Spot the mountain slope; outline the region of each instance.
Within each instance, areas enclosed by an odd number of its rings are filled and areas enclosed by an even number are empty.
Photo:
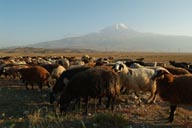
[[[91,33],[83,36],[75,37],[70,37],[59,40],[37,43],[39,44],[30,45],[30,47],[41,48],[67,48],[86,49],[91,49],[105,51],[139,51],[160,52],[191,52],[192,44],[192,37],[182,36],[172,36],[156,34],[138,32],[127,27],[126,25],[122,24],[115,24],[117,25],[110,26],[104,29],[97,33]]]

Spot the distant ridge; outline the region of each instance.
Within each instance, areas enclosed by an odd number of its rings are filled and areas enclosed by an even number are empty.
[[[9,53],[65,53],[70,52],[81,53],[85,53],[98,52],[98,51],[87,49],[72,49],[58,48],[54,48],[50,49],[46,48],[41,48],[25,47],[21,47],[17,48],[13,48],[5,49],[0,49],[0,52]]]
[[[52,49],[56,48],[75,49],[87,49],[103,51],[126,51],[130,52],[134,51],[143,52],[192,52],[192,37],[188,36],[174,36],[149,33],[145,33],[139,32],[128,27],[127,25],[123,24],[116,24],[105,28],[98,32],[86,34],[87,35],[72,37],[68,37],[63,39],[45,42],[41,42],[36,44],[30,45],[28,45],[28,47],[41,48],[45,48]]]

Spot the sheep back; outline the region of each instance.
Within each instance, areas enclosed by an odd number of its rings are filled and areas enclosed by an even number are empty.
[[[137,91],[141,91],[139,90],[146,91],[151,91],[152,88],[155,83],[153,82],[156,82],[150,79],[153,75],[155,71],[152,69],[142,68],[138,68],[136,69],[129,69],[129,72],[127,74],[127,78],[126,76],[127,82],[127,87],[131,89],[133,89]]]
[[[32,82],[41,83],[47,81],[50,75],[50,73],[44,68],[40,66],[29,66],[31,67],[19,69],[18,72],[20,73],[21,77],[22,80],[25,81]]]
[[[177,67],[165,67],[168,71],[174,75],[188,74],[189,74],[191,73],[187,70],[183,68]]]
[[[64,88],[67,86],[65,82],[63,81],[66,79],[69,81],[74,75],[80,72],[90,69],[90,67],[86,66],[77,66],[79,67],[70,68],[64,71],[56,81],[56,82],[52,89],[53,93],[61,92],[63,89]]]
[[[106,69],[98,68],[92,68],[94,69],[90,69],[83,72],[81,72],[74,76],[70,81],[67,87],[67,93],[71,94],[75,97],[81,96],[82,97],[91,96],[89,97],[95,98],[100,96],[109,95],[113,95],[118,94],[120,90],[119,80],[117,74],[114,72]]]

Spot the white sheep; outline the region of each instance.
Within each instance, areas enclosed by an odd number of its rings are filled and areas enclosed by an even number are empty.
[[[63,72],[64,71],[66,70],[63,66],[59,65],[58,67],[54,69],[51,73],[52,78],[54,79],[58,79]]]
[[[65,68],[67,69],[70,65],[70,63],[68,59],[66,58],[62,58],[64,59],[60,59],[56,61],[56,63],[61,65]]]
[[[160,70],[169,71],[165,68],[160,66],[150,67],[152,66],[143,66],[137,63],[132,63],[134,64],[130,65],[130,68],[147,68],[155,70],[155,71]]]
[[[153,103],[155,101],[156,95],[156,81],[151,79],[151,78],[155,73],[155,71],[156,70],[143,67],[137,68],[136,69],[128,68],[125,64],[121,62],[117,62],[115,66],[114,67],[115,71],[118,71],[120,76],[121,82],[122,85],[127,87],[128,90],[133,90],[138,98],[139,98],[139,105],[141,101],[138,94],[140,91],[147,92],[151,92],[151,96],[149,98],[147,102],[149,103]],[[164,70],[163,68],[161,69],[157,69],[160,70]]]

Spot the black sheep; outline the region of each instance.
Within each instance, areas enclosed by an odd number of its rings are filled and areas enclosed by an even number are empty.
[[[111,107],[112,111],[114,108],[114,104],[116,96],[117,95],[120,93],[120,89],[119,78],[117,74],[112,70],[101,68],[91,68],[91,69],[81,72],[77,74],[70,80],[68,85],[64,91],[62,93],[59,102],[60,106],[60,110],[61,112],[66,111],[68,106],[70,103],[70,101],[81,98],[85,99],[86,107],[85,113],[87,114],[88,104],[88,99],[91,98],[100,98],[105,96],[108,98],[108,102],[107,103],[106,108],[110,108],[109,107],[111,103]]]
[[[50,94],[50,101],[51,105],[53,103],[55,99],[55,95],[60,92],[62,92],[62,90],[66,87],[69,80],[76,74],[83,71],[90,69],[90,67],[86,66],[79,66],[77,67],[73,67],[75,68],[68,69],[62,73],[58,79],[56,81],[55,85],[54,85]]]

